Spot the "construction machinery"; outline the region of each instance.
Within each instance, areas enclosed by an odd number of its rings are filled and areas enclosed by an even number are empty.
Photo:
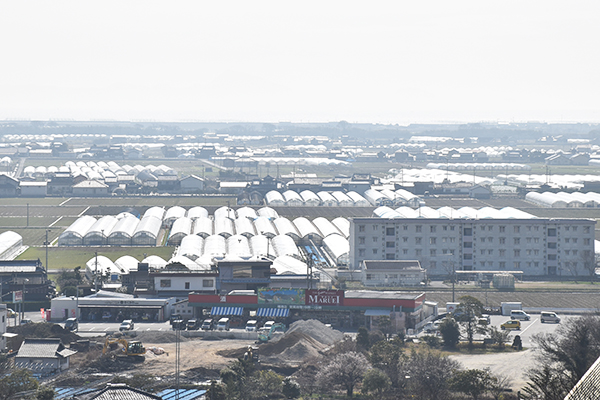
[[[134,360],[144,360],[145,358],[146,349],[140,341],[134,340],[128,340],[122,337],[118,338],[112,337],[107,337],[103,349],[103,354],[106,354],[110,349],[111,345],[116,345],[120,347],[117,357],[123,357],[127,359]]]
[[[245,353],[243,358],[245,361],[250,360],[254,363],[258,363],[259,361],[259,351],[258,347],[250,346],[248,346],[246,353]]]
[[[269,341],[272,337],[274,332],[278,331],[283,332],[285,332],[285,325],[281,323],[275,323],[267,330],[264,329],[266,328],[261,328],[261,332],[259,332],[258,337],[258,343],[265,343]]]

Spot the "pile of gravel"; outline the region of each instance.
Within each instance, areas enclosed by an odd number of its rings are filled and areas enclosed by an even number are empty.
[[[317,320],[312,319],[310,320],[300,320],[292,323],[286,333],[288,335],[297,331],[309,336],[319,342],[328,346],[344,339],[344,333],[329,327]]]
[[[176,331],[142,331],[144,332],[137,331],[135,336],[130,338],[133,340],[138,340],[145,344],[148,343],[156,344],[167,343],[176,343]],[[186,342],[190,340],[190,339],[180,335],[180,342]],[[124,336],[128,338],[128,336]]]
[[[285,334],[279,340],[270,342],[260,346],[260,358],[267,362],[272,363],[296,364],[318,356],[322,350],[335,343],[342,340],[344,336],[342,332],[335,330],[316,320],[301,320],[293,323]]]

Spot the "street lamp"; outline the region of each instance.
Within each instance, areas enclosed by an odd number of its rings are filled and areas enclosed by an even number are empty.
[[[45,245],[46,261],[45,265],[46,271],[47,274],[49,270],[48,265],[48,247],[49,243],[48,238],[48,234],[51,230],[50,229],[46,229],[46,238],[44,243]]]

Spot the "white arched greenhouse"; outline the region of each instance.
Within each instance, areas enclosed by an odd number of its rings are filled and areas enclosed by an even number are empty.
[[[203,254],[202,259],[208,259],[209,263],[212,258],[220,258],[224,257],[227,251],[226,240],[223,236],[219,235],[211,235],[205,239]]]
[[[251,253],[249,242],[247,237],[242,235],[233,235],[227,239],[227,253],[226,258],[237,258],[248,259],[252,257],[252,251]]]
[[[336,262],[336,266],[344,266],[348,265],[349,261],[349,257],[350,247],[348,239],[338,234],[333,234],[326,237],[323,241],[324,247],[333,260]]]
[[[265,201],[267,205],[272,206],[276,206],[278,207],[285,206],[286,203],[284,198],[280,192],[273,190],[268,192],[267,192],[265,196]]]
[[[88,216],[83,216],[79,218],[72,224],[59,236],[58,241],[58,246],[83,246],[83,239],[85,235],[89,230],[97,221],[94,217]]]
[[[201,217],[208,217],[208,212],[204,207],[196,206],[191,208],[186,212],[188,213],[185,215],[193,221]]]
[[[287,235],[279,235],[274,237],[271,241],[271,243],[273,250],[270,250],[270,254],[275,254],[278,258],[285,255],[292,256],[301,256],[297,246],[291,237]]]
[[[261,207],[257,212],[258,216],[265,217],[266,217],[272,220],[280,216],[278,214],[273,208],[269,207]]]
[[[348,219],[343,217],[338,217],[334,219],[333,218],[332,222],[338,229],[345,238],[349,238],[350,234],[350,223]]]
[[[319,231],[311,221],[304,217],[298,217],[293,220],[295,226],[300,234],[301,239],[304,243],[308,243],[308,239],[312,239],[315,243],[320,244],[323,238],[322,234]]]
[[[204,240],[201,236],[195,235],[188,235],[182,239],[181,244],[177,251],[177,255],[182,255],[194,261],[195,261],[202,256],[204,245]]]
[[[235,230],[236,234],[243,235],[249,238],[256,234],[252,221],[248,218],[245,217],[235,218],[234,222]]]
[[[214,211],[214,220],[226,218],[233,219],[236,217],[236,213],[233,209],[226,206],[222,206]]]
[[[261,234],[271,238],[277,234],[274,226],[271,220],[267,217],[263,216],[260,216],[254,220],[254,226],[257,234]]]
[[[154,217],[158,219],[162,222],[163,218],[165,214],[165,210],[163,208],[156,206],[150,208],[143,214],[143,218],[150,217]]]
[[[287,190],[282,194],[284,199],[287,206],[303,206],[304,203],[302,197],[296,192],[292,190]]]
[[[156,246],[158,238],[162,224],[162,220],[154,217],[143,217],[136,228],[132,237],[132,246]]]
[[[169,208],[166,212],[164,216],[163,223],[165,227],[170,228],[174,223],[177,219],[185,217],[186,213],[186,210],[182,207],[178,206],[174,206]]]
[[[358,193],[354,191],[349,191],[351,192],[346,193],[348,197],[352,199],[354,202],[354,206],[357,207],[367,207],[371,206],[371,205],[368,200]]]
[[[233,220],[226,217],[219,217],[215,216],[214,225],[214,233],[223,236],[225,239],[231,236],[235,233],[234,230]]]
[[[340,232],[334,224],[330,221],[323,217],[316,217],[312,222],[321,233],[323,238],[333,234],[340,234]]]
[[[307,206],[316,207],[320,205],[321,201],[321,200],[317,194],[309,190],[305,190],[299,193],[302,198],[305,206]]]
[[[258,216],[257,212],[252,208],[248,207],[244,207],[237,209],[237,218],[246,218],[252,220],[256,219]]]
[[[263,257],[268,255],[273,255],[274,251],[270,243],[270,239],[263,235],[256,235],[251,237],[249,241],[251,250],[254,257]]]
[[[325,191],[319,191],[317,194],[321,201],[321,205],[327,207],[334,207],[338,206],[338,203],[336,199],[329,193]]]
[[[139,219],[129,213],[128,215],[121,218],[113,228],[110,234],[107,239],[107,244],[111,246],[129,246],[133,243],[131,241],[134,233],[139,223]]]
[[[182,239],[192,233],[192,219],[185,217],[181,217],[176,219],[172,225],[167,243],[171,246],[177,246],[181,243]]]
[[[166,266],[167,262],[167,261],[160,257],[155,255],[150,255],[152,256],[147,256],[143,261],[142,259],[142,263],[146,263],[150,269],[162,269]]]
[[[214,233],[213,226],[213,220],[208,217],[200,217],[195,220],[193,230],[193,234],[200,236],[204,238],[210,236]]]
[[[290,220],[285,217],[279,217],[272,221],[277,230],[280,235],[289,235],[297,244],[299,241],[301,236],[295,226]]]
[[[0,260],[12,260],[20,251],[22,247],[22,237],[18,233],[11,231],[5,231],[0,234]]]
[[[118,221],[116,217],[108,215],[106,215],[97,220],[97,221],[88,231],[85,235],[83,239],[83,245],[88,246],[99,246],[107,244],[107,238],[111,233]]]
[[[347,195],[343,192],[339,191],[335,191],[331,193],[333,197],[337,200],[339,206],[342,207],[350,207],[354,206],[354,201]]]
[[[122,273],[127,274],[134,272],[138,270],[138,263],[139,263],[137,259],[129,255],[125,255],[114,261],[116,267],[122,271]]]

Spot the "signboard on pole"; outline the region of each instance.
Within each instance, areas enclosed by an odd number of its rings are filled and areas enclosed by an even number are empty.
[[[19,303],[23,302],[23,292],[21,291],[14,291],[13,294],[13,303]]]

